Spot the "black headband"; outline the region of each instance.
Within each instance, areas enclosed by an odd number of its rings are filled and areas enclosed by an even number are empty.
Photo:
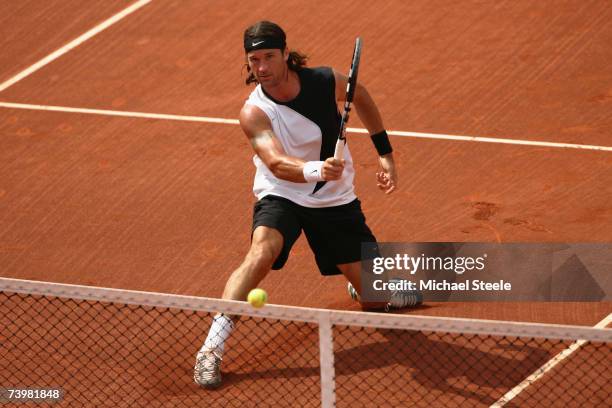
[[[256,37],[254,38],[245,38],[244,43],[245,52],[248,52],[261,49],[279,49],[283,50],[286,46],[285,40],[275,37]]]

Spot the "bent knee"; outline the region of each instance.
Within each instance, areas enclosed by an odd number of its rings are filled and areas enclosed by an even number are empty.
[[[282,248],[282,246],[277,245],[273,245],[269,243],[253,242],[249,250],[247,257],[249,261],[254,263],[261,267],[265,267],[270,268],[279,255]]]

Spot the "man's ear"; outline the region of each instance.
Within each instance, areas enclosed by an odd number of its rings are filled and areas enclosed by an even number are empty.
[[[284,58],[287,63],[288,59],[290,53],[288,48],[286,46],[283,52],[284,54]]]

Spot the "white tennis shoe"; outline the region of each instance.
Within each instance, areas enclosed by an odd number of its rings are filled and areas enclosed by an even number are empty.
[[[213,389],[219,387],[222,379],[220,369],[222,358],[214,349],[205,349],[198,352],[194,369],[194,379],[195,383],[204,388]]]
[[[417,290],[410,290],[406,289],[404,290],[394,290],[391,295],[389,301],[385,307],[385,311],[389,311],[391,309],[400,309],[408,307],[415,307],[421,305],[423,302],[423,296],[421,291]],[[401,281],[398,279],[389,279],[389,283],[395,282],[399,283]]]
[[[391,309],[400,309],[408,307],[415,307],[421,305],[423,302],[423,294],[418,290],[394,290],[392,293],[388,303],[385,307],[385,311],[389,311]],[[347,289],[350,296],[354,301],[360,301],[359,295],[352,284],[348,281]],[[400,282],[396,279],[390,279],[389,282]]]
[[[354,287],[351,283],[352,282],[348,282],[347,290],[351,298],[352,299],[359,302],[360,300],[360,299],[359,295]]]

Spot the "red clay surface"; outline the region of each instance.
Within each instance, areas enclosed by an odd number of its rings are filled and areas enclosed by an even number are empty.
[[[0,254],[4,276],[141,290],[219,297],[228,274],[238,265],[248,246],[253,198],[250,193],[253,171],[250,165],[250,148],[238,127],[136,119],[111,118],[60,113],[49,114],[5,109],[0,144],[4,166],[0,218]],[[533,159],[532,154],[521,155],[522,147],[400,140],[395,143],[402,174],[415,170],[401,190],[388,197],[377,192],[373,179],[374,163],[368,163],[372,148],[365,137],[354,137],[350,143],[357,162],[363,162],[356,182],[371,226],[381,241],[589,241],[594,233],[603,236],[610,233],[607,223],[598,223],[592,208],[605,208],[607,178],[590,179],[588,175],[602,172],[608,155],[601,153],[581,153],[600,160],[583,161],[573,169],[572,182],[556,179],[564,159],[576,152],[549,149],[540,179],[525,185],[528,174],[520,175]],[[344,278],[320,278],[305,239],[301,238],[285,270],[272,272],[262,285],[269,291],[273,303],[315,307],[356,308],[345,295]],[[587,314],[573,312],[575,308],[557,304],[558,310],[568,309],[567,315],[548,314],[549,305],[524,306],[528,309],[514,317],[510,311],[519,312],[517,305],[499,305],[492,309],[469,305],[459,308],[443,304],[425,309],[421,313],[494,318],[500,309],[504,319],[595,325],[610,309],[608,304],[592,303],[578,307]],[[478,171],[463,164],[484,161],[478,182],[458,182],[456,174],[477,178]],[[440,146],[432,152],[445,160],[433,160],[428,153],[432,144]],[[576,197],[591,196],[591,202],[581,204]],[[557,220],[581,218],[564,226]],[[551,189],[548,197],[540,194],[547,184]],[[468,144],[473,147],[468,151],[452,154]],[[557,212],[546,211],[553,202],[557,202]],[[506,180],[501,190],[499,179]],[[485,215],[482,203],[488,203]]]
[[[326,64],[346,71],[355,34],[363,35],[365,46],[360,78],[376,98],[389,129],[610,145],[612,93],[610,8],[598,1],[496,3],[432,1],[342,4],[282,2],[245,6],[240,2],[190,1],[174,2],[155,1],[0,94],[0,101],[234,118],[250,89],[243,84],[241,37],[244,26],[263,17],[280,22],[288,32],[290,45],[310,53],[313,65]],[[0,108],[0,275],[10,277],[141,290],[220,297],[225,281],[248,248],[252,202],[252,152],[238,126],[30,111]],[[394,138],[402,188],[388,198],[376,190],[373,174],[376,170],[375,152],[366,137],[357,134],[349,140],[357,165],[356,186],[370,225],[380,241],[612,242],[612,155],[607,152]],[[70,3],[42,8],[32,2],[5,7],[3,30],[21,35],[18,43],[8,34],[1,40],[0,79],[7,79],[126,6],[127,2],[114,2],[82,10]],[[346,296],[343,277],[320,278],[304,238],[300,239],[285,270],[271,273],[263,283],[272,303],[357,310]],[[547,304],[431,304],[410,313],[420,314],[594,325],[612,311],[610,302]],[[342,29],[338,29],[337,10],[344,10]],[[351,126],[360,126],[355,114]]]
[[[525,0],[487,5],[478,1],[454,3],[445,0],[404,2],[397,0],[383,4],[342,1],[332,3],[291,1],[244,6],[239,0],[222,2],[186,0],[178,2],[154,2],[89,41],[39,74],[26,79],[1,94],[3,99],[18,102],[226,117],[235,117],[248,90],[243,84],[241,33],[247,25],[261,18],[281,21],[289,34],[289,45],[312,55],[313,65],[326,64],[346,72],[355,35],[362,35],[365,44],[360,79],[367,84],[378,102],[390,129],[596,144],[609,144],[609,130],[612,124],[609,112],[612,105],[612,82],[609,71],[609,46],[612,41],[612,10],[606,3],[595,0],[559,3],[551,0],[535,2]],[[26,36],[23,43],[37,44],[36,39]],[[49,83],[54,74],[61,77],[55,82]],[[339,9],[343,18],[340,25]]]
[[[235,163],[249,163],[251,152],[238,127],[88,116],[63,113],[45,114],[16,110],[3,110],[6,119],[1,123],[4,172],[1,205],[0,253],[5,276],[122,288],[219,297],[227,276],[239,263],[248,246],[252,200],[250,193],[253,168]],[[582,161],[565,183],[559,177],[565,159],[576,152],[560,150],[547,150],[540,180],[524,184],[528,174],[520,175],[533,159],[533,154],[521,154],[522,147],[402,140],[395,143],[402,174],[415,169],[400,191],[386,198],[376,191],[373,179],[374,163],[363,164],[356,183],[372,228],[382,241],[573,241],[589,241],[593,235],[604,236],[610,232],[607,224],[599,223],[595,209],[606,207],[606,177],[591,179],[589,174],[603,173],[607,157],[606,153],[581,153],[599,160]],[[302,237],[284,271],[272,272],[263,284],[274,303],[317,307],[354,308],[344,291],[344,278],[320,278],[308,247]],[[529,307],[528,316],[504,314],[504,318],[542,321],[593,324],[600,320],[610,305],[596,303],[582,305],[580,309],[592,311],[584,315],[570,311],[568,316],[549,315],[546,306]],[[357,161],[367,163],[372,148],[366,138],[356,136],[350,143]],[[497,318],[491,309],[467,306],[468,316]],[[440,305],[422,312],[460,315],[464,309]],[[457,174],[478,178],[477,183],[457,182]],[[477,170],[463,164],[483,161],[480,178]],[[440,147],[432,151],[445,160],[433,160],[428,153],[432,144]],[[576,221],[560,226],[557,219],[570,220],[573,216]],[[580,203],[577,197],[592,196],[589,203]],[[556,212],[547,211],[552,203],[558,203]],[[503,310],[516,310],[516,306],[499,306]],[[469,151],[459,152],[461,146],[473,146]],[[540,195],[548,185],[549,196]],[[501,190],[499,179],[506,180]]]
[[[51,0],[42,2],[35,0],[26,0],[22,1],[7,1],[0,4],[0,55],[0,82],[7,80],[62,46],[128,6],[131,2],[127,0],[92,0],[85,3],[77,0]],[[60,80],[60,76],[52,75],[45,80],[49,83]]]

